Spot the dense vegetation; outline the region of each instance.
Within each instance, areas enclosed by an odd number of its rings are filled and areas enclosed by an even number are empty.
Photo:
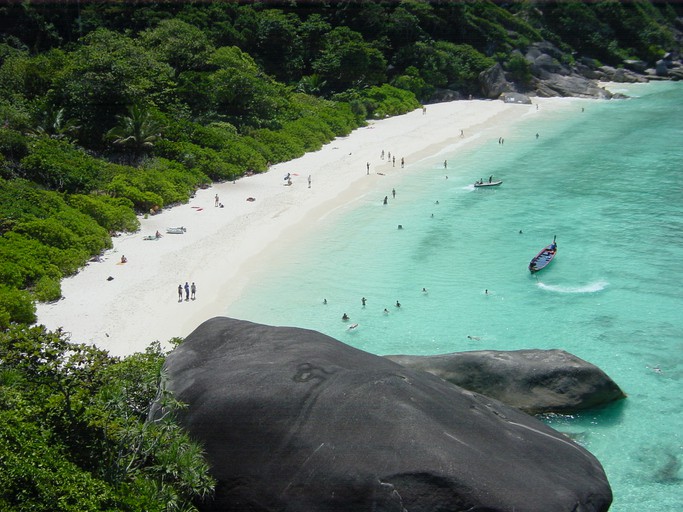
[[[39,327],[29,328],[14,326],[0,334],[0,510],[71,511],[129,510],[134,511],[193,510],[192,502],[211,495],[214,486],[200,446],[190,440],[174,420],[173,413],[181,406],[164,390],[160,376],[164,355],[157,345],[151,345],[147,351],[119,360],[94,347],[73,343],[61,332],[50,333]],[[164,409],[164,414],[148,422],[151,405],[155,399]]]
[[[414,109],[443,89],[478,96],[478,75],[496,62],[523,78],[529,67],[519,53],[534,41],[549,40],[570,56],[586,55],[617,67],[628,57],[653,61],[675,45],[673,28],[682,8],[674,3],[628,2],[488,2],[421,1],[255,2],[64,2],[16,2],[0,6],[0,359],[0,507],[4,510],[184,510],[212,490],[199,450],[181,433],[170,414],[158,422],[145,421],[158,387],[163,356],[157,347],[123,360],[70,341],[63,333],[27,327],[36,321],[34,302],[60,299],[60,280],[112,245],[111,234],[138,229],[138,215],[186,201],[198,187],[268,170],[268,165],[295,158],[373,119],[400,114]],[[172,412],[172,398],[162,393],[161,398]]]

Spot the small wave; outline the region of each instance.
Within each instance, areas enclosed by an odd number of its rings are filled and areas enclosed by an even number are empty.
[[[591,283],[585,285],[575,286],[554,285],[550,285],[540,282],[536,283],[538,287],[545,290],[561,293],[593,293],[601,291],[607,287],[608,283],[602,280]]]

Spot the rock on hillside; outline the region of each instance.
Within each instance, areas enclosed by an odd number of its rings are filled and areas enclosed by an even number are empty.
[[[613,497],[601,465],[589,452],[536,419],[492,399],[465,390],[428,373],[406,368],[385,358],[362,352],[318,332],[296,328],[266,326],[227,318],[214,318],[202,324],[166,358],[167,387],[188,406],[180,418],[193,437],[203,442],[218,484],[215,500],[202,506],[202,510],[215,511],[366,512],[427,512],[465,510],[533,512],[607,511]]]

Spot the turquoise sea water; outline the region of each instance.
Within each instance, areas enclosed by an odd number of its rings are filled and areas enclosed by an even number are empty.
[[[279,251],[279,259],[257,276],[241,299],[228,308],[226,315],[273,325],[291,325],[318,330],[351,345],[376,354],[431,354],[484,349],[561,348],[601,367],[630,396],[619,404],[577,415],[544,418],[551,426],[572,436],[600,459],[614,491],[613,512],[683,511],[683,249],[683,84],[656,83],[623,87],[631,99],[620,101],[572,101],[570,108],[531,112],[499,143],[499,132],[487,131],[473,147],[443,152],[409,166],[397,176],[387,176],[387,190],[370,194],[327,217],[311,235]],[[554,262],[540,274],[530,275],[527,262],[556,235],[559,251]],[[473,189],[472,182],[491,175],[504,181],[499,188]],[[343,312],[350,316],[348,324],[341,321]],[[389,194],[389,205],[380,203]]]

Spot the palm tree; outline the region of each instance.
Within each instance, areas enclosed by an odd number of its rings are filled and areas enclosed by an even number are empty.
[[[163,127],[159,122],[150,116],[149,112],[139,105],[133,105],[128,108],[128,115],[122,116],[117,116],[118,124],[107,133],[106,138],[112,141],[115,146],[121,147],[132,156],[132,163],[136,163],[141,157],[145,153],[149,151],[153,148],[155,142],[160,138]]]
[[[64,119],[65,108],[54,109],[49,108],[43,111],[38,124],[35,129],[30,131],[31,134],[39,136],[45,136],[56,139],[72,140],[76,135],[80,127],[74,119]]]

